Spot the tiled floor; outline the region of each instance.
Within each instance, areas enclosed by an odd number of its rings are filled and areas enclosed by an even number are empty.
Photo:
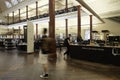
[[[64,59],[62,54],[64,53],[64,49],[62,53],[59,53],[59,51],[57,51],[58,57],[56,63],[49,63],[49,73],[50,75],[48,79],[46,80],[120,80],[120,71],[119,66],[115,67],[111,65],[107,65],[97,64],[81,61],[77,61],[70,59]],[[0,80],[44,80],[39,77],[39,76],[42,72],[41,64],[39,62],[39,53],[29,54],[25,54],[16,50],[0,50]]]

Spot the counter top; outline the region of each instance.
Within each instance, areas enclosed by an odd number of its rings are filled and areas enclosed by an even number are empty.
[[[114,48],[120,48],[120,46],[104,46],[92,45],[85,45],[73,44],[69,45],[72,46],[82,46],[86,47],[84,46],[88,47],[86,46],[93,47],[100,47],[103,48],[101,47],[105,48],[103,47]]]

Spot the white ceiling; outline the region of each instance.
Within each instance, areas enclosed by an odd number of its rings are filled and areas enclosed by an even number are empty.
[[[9,8],[14,6],[22,2],[23,1],[25,0],[0,0],[0,13],[3,12]]]
[[[120,16],[120,0],[84,0],[86,4],[87,2],[88,6],[92,8],[100,17],[105,18],[116,16]]]

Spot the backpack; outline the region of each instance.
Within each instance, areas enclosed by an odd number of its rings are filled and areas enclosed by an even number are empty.
[[[43,53],[47,54],[45,53],[55,53],[56,51],[56,41],[54,39],[50,38],[44,38],[43,40],[42,38],[41,44],[42,42],[41,48],[43,52]]]
[[[67,37],[64,41],[63,45],[66,46],[68,45],[68,43],[67,39],[68,41]]]

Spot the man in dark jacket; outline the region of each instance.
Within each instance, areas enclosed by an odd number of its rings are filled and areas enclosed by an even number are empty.
[[[65,55],[69,56],[70,54],[70,47],[69,49],[71,42],[72,44],[72,40],[70,40],[71,38],[71,34],[68,35],[70,36],[66,38],[64,42],[64,43],[67,48],[66,52],[64,53],[64,57]]]
[[[48,78],[48,61],[49,55],[53,54],[54,52],[55,54],[56,48],[56,47],[54,39],[49,37],[45,34],[47,34],[47,29],[45,28],[44,27],[43,34],[41,42],[41,50],[42,52],[40,54],[40,62],[43,66],[43,74],[39,76],[42,78]]]

